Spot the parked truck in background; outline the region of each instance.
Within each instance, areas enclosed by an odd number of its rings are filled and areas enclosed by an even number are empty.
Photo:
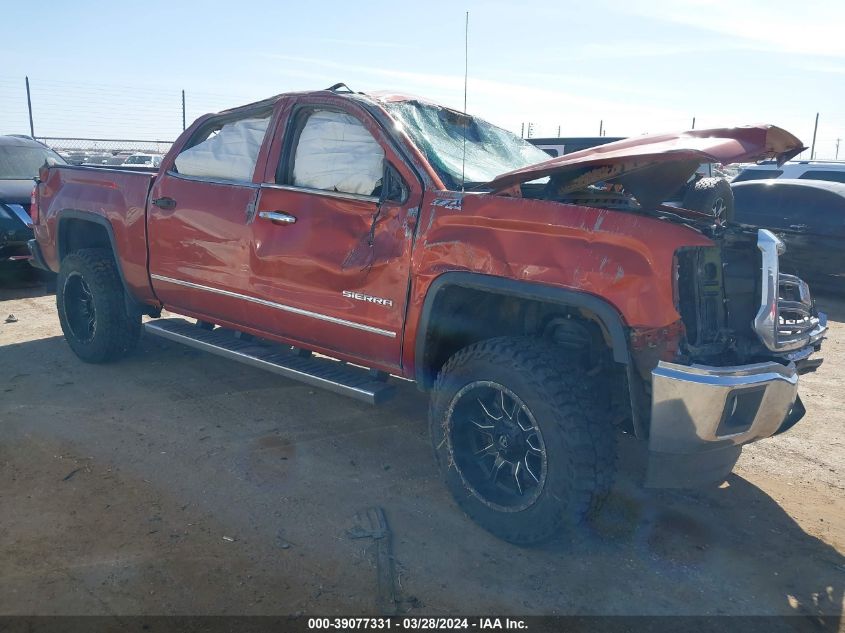
[[[790,429],[805,413],[797,392],[798,374],[814,369],[826,326],[802,280],[778,272],[782,243],[767,230],[751,232],[727,225],[708,210],[683,209],[662,204],[703,163],[788,159],[803,148],[799,139],[774,126],[753,126],[630,139],[552,159],[529,143],[478,118],[408,96],[352,93],[339,85],[327,90],[287,94],[199,119],[176,141],[157,173],[57,165],[42,169],[32,205],[36,239],[29,243],[36,264],[58,272],[57,305],[61,326],[73,351],[85,362],[112,362],[134,349],[142,330],[157,335],[373,403],[395,395],[391,374],[409,379],[431,394],[430,431],[437,462],[458,505],[484,528],[514,543],[542,542],[583,519],[599,506],[614,480],[617,433],[628,433],[649,445],[647,486],[687,486],[718,481],[731,471],[743,445]],[[158,318],[164,309],[196,320]]]

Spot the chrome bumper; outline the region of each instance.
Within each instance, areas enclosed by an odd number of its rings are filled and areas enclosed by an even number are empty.
[[[786,366],[773,362],[731,367],[685,366],[661,361],[652,373],[653,396],[649,443],[649,460],[646,484],[652,487],[687,487],[720,480],[727,476],[738,458],[743,444],[774,435],[783,426],[795,424],[804,411],[797,397],[798,372],[793,362]]]

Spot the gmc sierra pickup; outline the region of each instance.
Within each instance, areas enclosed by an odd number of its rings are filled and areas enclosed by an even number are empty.
[[[133,349],[144,327],[144,331],[376,404],[394,393],[393,376],[405,377],[431,393],[430,430],[436,460],[457,503],[472,519],[501,538],[517,543],[541,542],[585,518],[605,498],[613,480],[618,432],[631,434],[649,445],[647,486],[688,486],[721,480],[730,472],[744,444],[788,430],[805,413],[797,393],[798,375],[814,369],[827,327],[803,280],[778,272],[783,244],[769,231],[746,232],[712,211],[664,205],[701,163],[788,159],[803,149],[800,140],[776,126],[754,126],[637,137],[554,158],[501,128],[460,112],[404,95],[353,93],[340,84],[324,91],[292,93],[200,118],[178,139],[156,172],[44,165],[31,204],[36,239],[29,243],[35,264],[58,272],[57,307],[62,329],[72,350],[86,363],[116,360]],[[189,319],[159,319],[163,308]]]

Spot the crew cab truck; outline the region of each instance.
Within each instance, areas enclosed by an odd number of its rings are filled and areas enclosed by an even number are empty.
[[[688,486],[721,480],[730,472],[744,444],[787,430],[805,413],[797,393],[798,374],[814,369],[826,326],[804,282],[777,270],[783,246],[769,231],[745,232],[712,213],[662,204],[703,163],[788,159],[802,149],[801,141],[778,127],[764,126],[695,131],[625,140],[553,159],[510,133],[463,113],[403,95],[354,93],[340,85],[322,91],[293,93],[200,118],[176,141],[156,174],[116,169],[45,165],[32,198],[36,237],[30,244],[35,263],[58,272],[57,309],[67,343],[84,362],[114,361],[133,349],[142,330],[142,315],[159,318],[163,309],[189,318],[145,321],[145,331],[376,404],[394,394],[391,375],[411,379],[431,393],[430,430],[437,463],[458,505],[480,525],[507,541],[524,544],[547,540],[596,510],[612,484],[619,431],[649,443],[647,486]]]

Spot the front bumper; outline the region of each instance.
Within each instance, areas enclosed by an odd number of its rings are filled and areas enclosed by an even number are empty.
[[[27,245],[30,256],[30,264],[34,267],[47,271],[51,271],[49,267],[46,263],[37,240],[32,239],[27,242]]]
[[[652,373],[652,409],[649,439],[649,456],[646,485],[650,487],[689,487],[719,481],[728,475],[739,457],[742,445],[771,436],[794,425],[803,415],[804,409],[797,395],[798,371],[793,361],[787,365],[771,362],[729,367],[688,366],[660,361]]]

